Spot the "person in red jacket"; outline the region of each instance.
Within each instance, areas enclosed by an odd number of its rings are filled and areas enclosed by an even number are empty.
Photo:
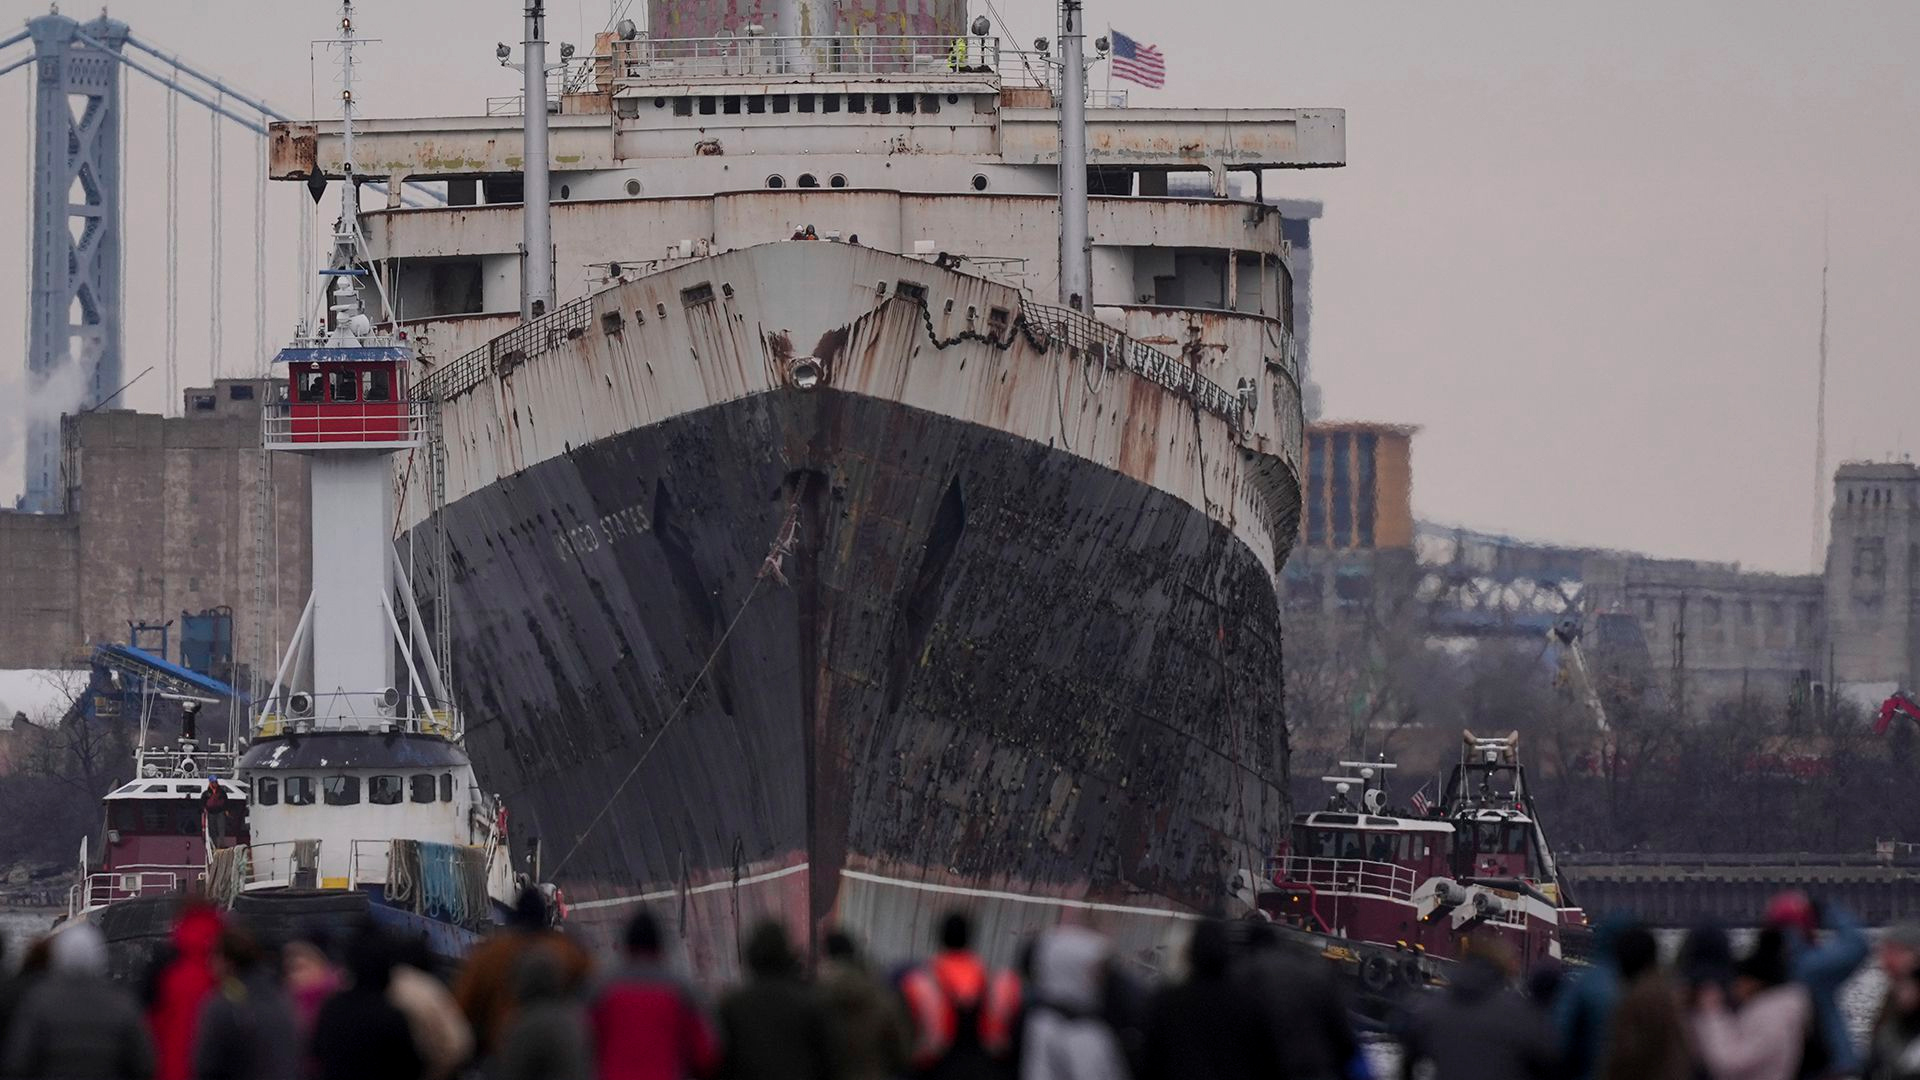
[[[219,984],[213,958],[222,933],[222,921],[216,909],[203,902],[185,901],[172,932],[172,955],[163,961],[151,977],[146,1017],[155,1053],[155,1080],[193,1080],[193,1059],[198,1023],[203,1005]]]
[[[598,1076],[603,1080],[683,1080],[714,1075],[719,1063],[719,1051],[711,1026],[690,991],[664,969],[658,924],[644,908],[628,924],[625,940],[626,966],[602,987],[589,1012]]]

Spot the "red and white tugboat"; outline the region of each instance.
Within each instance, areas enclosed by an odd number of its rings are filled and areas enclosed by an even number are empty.
[[[1379,1016],[1406,992],[1444,979],[1448,965],[1462,955],[1470,941],[1492,937],[1505,941],[1525,970],[1577,950],[1586,933],[1584,915],[1569,899],[1535,812],[1518,757],[1518,734],[1485,739],[1468,732],[1440,803],[1419,814],[1387,808],[1385,780],[1395,767],[1390,763],[1342,762],[1354,775],[1326,777],[1335,792],[1327,808],[1297,815],[1289,840],[1254,891],[1257,910],[1336,961],[1357,986],[1361,1012]]]
[[[110,965],[115,975],[130,975],[143,969],[148,959],[167,940],[180,897],[202,891],[211,859],[247,841],[247,790],[235,778],[235,753],[227,744],[195,737],[193,723],[201,702],[190,698],[181,701],[185,726],[179,741],[148,746],[151,699],[142,714],[132,778],[103,796],[104,824],[97,864],[89,856],[87,839],[80,842],[80,878],[70,891],[63,926],[85,921],[97,927],[109,944]]]

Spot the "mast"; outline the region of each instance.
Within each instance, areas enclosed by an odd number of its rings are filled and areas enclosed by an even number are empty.
[[[1059,183],[1061,212],[1059,276],[1061,304],[1085,314],[1092,314],[1091,261],[1088,215],[1084,33],[1081,0],[1061,0],[1061,28],[1062,74],[1059,107]]]
[[[550,190],[546,96],[546,64],[544,58],[544,0],[527,0],[523,49],[523,265],[521,315],[523,321],[540,316],[553,308],[554,292],[550,230]]]

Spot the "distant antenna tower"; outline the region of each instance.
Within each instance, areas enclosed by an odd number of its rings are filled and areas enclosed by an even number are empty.
[[[1830,258],[1829,230],[1827,216],[1823,210],[1823,257],[1821,275],[1821,300],[1818,349],[1818,376],[1816,410],[1816,451],[1813,484],[1811,562],[1815,573],[1820,572],[1824,565],[1826,502],[1830,488],[1830,479],[1826,474],[1826,391],[1828,360],[1828,274]]]

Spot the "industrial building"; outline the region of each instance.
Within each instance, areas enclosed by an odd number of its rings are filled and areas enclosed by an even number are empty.
[[[1894,690],[1920,686],[1920,468],[1908,461],[1844,463],[1834,473],[1827,554],[1823,573],[1798,575],[1748,571],[1735,563],[1663,558],[1621,551],[1542,544],[1415,521],[1411,507],[1413,426],[1344,422],[1307,425],[1302,537],[1286,569],[1287,608],[1297,612],[1342,612],[1377,623],[1409,619],[1434,638],[1529,637],[1538,639],[1570,617],[1586,628],[1594,648],[1603,621],[1617,646],[1629,616],[1638,629],[1632,650],[1653,688],[1684,712],[1732,701],[1783,702],[1820,710],[1833,690],[1854,703],[1875,706]]]
[[[285,454],[266,462],[261,447],[261,406],[272,388],[265,380],[235,379],[185,391],[182,416],[170,417],[124,410],[97,410],[63,418],[57,507],[47,514],[0,510],[0,670],[84,667],[94,644],[130,641],[134,627],[172,628],[138,643],[205,670],[231,669],[236,678],[272,662],[298,618],[309,580],[307,475],[304,460]],[[263,486],[270,490],[272,513],[263,513]]]

